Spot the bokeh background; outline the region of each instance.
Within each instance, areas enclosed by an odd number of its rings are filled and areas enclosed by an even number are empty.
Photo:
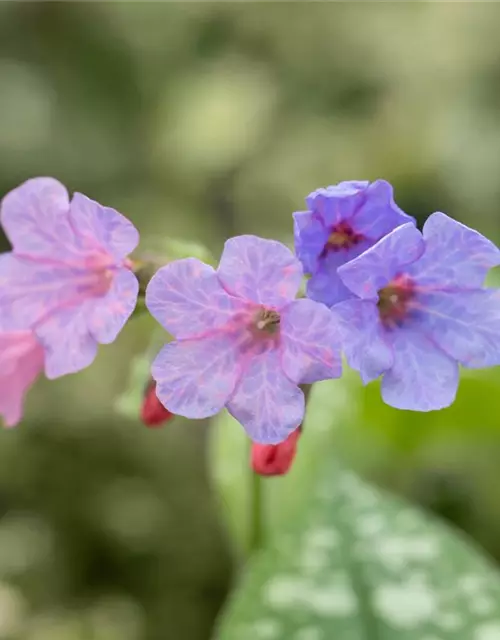
[[[394,184],[397,203],[421,222],[434,210],[442,210],[499,242],[500,154],[500,7],[494,3],[290,3],[4,2],[0,4],[0,191],[2,195],[29,177],[46,174],[129,216],[140,229],[145,250],[172,236],[203,243],[217,256],[226,237],[244,232],[291,241],[291,214],[313,189],[347,179],[386,179]],[[101,349],[97,362],[83,373],[52,382],[41,381],[30,395],[24,424],[0,435],[0,639],[11,640],[203,640],[209,638],[214,620],[239,571],[242,546],[233,520],[237,502],[217,490],[219,456],[210,455],[214,425],[177,420],[156,432],[114,411],[116,400],[128,385],[130,361],[145,350],[155,323],[144,317],[129,324],[115,344]],[[464,376],[456,405],[448,410],[423,416],[383,407],[376,383],[365,389],[349,380],[336,386],[342,419],[335,432],[338,454],[363,475],[456,523],[500,562],[500,373],[490,371]],[[232,460],[232,483],[246,483],[248,463],[245,454]],[[315,462],[301,460],[302,469]]]

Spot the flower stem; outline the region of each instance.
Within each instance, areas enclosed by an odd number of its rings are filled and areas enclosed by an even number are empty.
[[[249,553],[251,554],[260,549],[263,543],[264,533],[263,502],[262,479],[260,475],[251,470],[250,501],[249,543]]]
[[[259,550],[263,545],[265,537],[264,496],[262,477],[250,468],[251,478],[250,476],[249,519],[249,555]],[[311,384],[305,384],[300,386],[304,394],[306,404],[307,404],[312,386]],[[250,440],[250,451],[253,443]]]

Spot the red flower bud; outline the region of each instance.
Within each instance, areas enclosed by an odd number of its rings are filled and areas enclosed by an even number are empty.
[[[152,379],[146,389],[141,410],[141,421],[148,427],[158,427],[172,418],[174,415],[162,405],[156,394],[156,384]]]
[[[301,433],[301,426],[288,436],[286,440],[276,445],[265,445],[257,443],[252,443],[251,458],[251,465],[254,472],[260,475],[267,476],[284,475],[289,471],[296,454],[297,448],[297,443]]]

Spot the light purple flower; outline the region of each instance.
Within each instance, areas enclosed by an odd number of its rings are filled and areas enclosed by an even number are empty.
[[[437,211],[428,218],[421,233],[413,224],[406,224],[396,229],[363,254],[339,269],[339,275],[346,287],[358,297],[335,305],[331,310],[341,330],[344,349],[349,364],[359,371],[365,384],[383,374],[382,397],[386,403],[397,408],[424,411],[439,409],[450,405],[455,398],[459,380],[459,364],[470,369],[500,365],[500,291],[482,286],[489,268],[500,264],[500,251],[495,245],[477,232]]]
[[[307,296],[323,303],[329,306],[353,296],[338,276],[337,270],[340,266],[356,257],[398,226],[415,220],[400,209],[394,202],[392,185],[383,180],[377,180],[372,183],[365,181],[348,181],[314,191],[305,199],[309,210],[294,213],[295,250],[305,272],[311,275],[307,285]]]
[[[139,237],[137,230],[127,219],[113,209],[103,206],[76,192],[70,202],[66,188],[53,178],[35,178],[26,182],[6,195],[1,204],[1,222],[14,250],[0,256],[0,324],[8,330],[32,330],[45,350],[45,370],[47,377],[54,378],[83,369],[95,359],[98,343],[107,344],[114,340],[135,308],[138,292],[138,280],[130,270],[127,255],[136,247]]]
[[[29,331],[9,332],[0,331],[0,413],[7,427],[13,427],[21,420],[25,395],[43,369],[44,356],[43,349],[36,339],[33,333]]]
[[[341,376],[341,365],[337,336],[331,313],[324,305],[305,299],[294,300],[302,278],[302,267],[290,250],[278,242],[251,236],[238,236],[227,241],[217,271],[195,258],[178,260],[160,269],[152,279],[146,292],[146,302],[151,314],[177,339],[163,347],[152,366],[152,374],[157,383],[157,395],[166,408],[173,413],[190,418],[202,418],[214,415],[225,406],[256,442],[274,444],[282,441],[301,424],[304,414],[304,395],[297,385]]]

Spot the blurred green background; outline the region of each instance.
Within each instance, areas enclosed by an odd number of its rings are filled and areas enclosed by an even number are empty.
[[[304,197],[315,188],[348,179],[386,179],[394,184],[397,204],[422,222],[431,211],[442,210],[499,241],[500,153],[500,6],[493,3],[173,3],[1,2],[0,7],[0,190],[3,194],[31,176],[49,175],[130,217],[141,231],[144,249],[158,246],[158,238],[171,236],[205,243],[217,256],[226,237],[246,232],[291,241],[291,212],[302,209]],[[154,321],[144,318],[130,323],[113,346],[101,348],[97,362],[83,373],[53,382],[41,381],[29,396],[25,422],[16,430],[0,433],[0,639],[11,640],[206,640],[240,563],[239,541],[233,537],[239,487],[247,482],[247,459],[244,453],[231,460],[231,496],[214,490],[221,455],[208,455],[213,432],[207,423],[176,421],[155,432],[112,411],[116,399],[126,386],[130,359],[145,350]],[[447,410],[425,416],[392,410],[381,403],[376,383],[364,389],[350,377],[337,384],[335,447],[342,458],[366,476],[457,523],[500,561],[500,374],[495,370],[464,376],[456,405]],[[291,477],[267,482],[282,487],[294,481]],[[300,474],[316,462],[300,459]]]

